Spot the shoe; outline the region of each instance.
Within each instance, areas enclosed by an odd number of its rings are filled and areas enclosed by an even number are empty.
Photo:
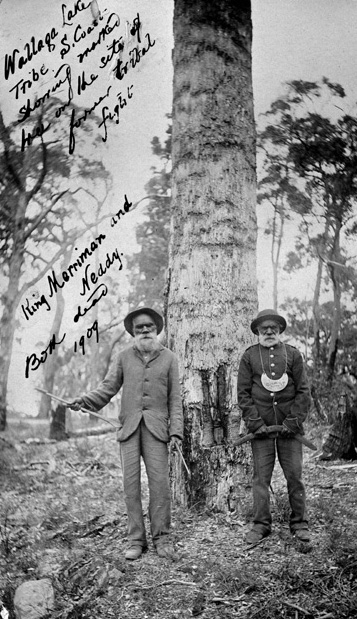
[[[130,547],[129,547],[125,554],[125,559],[130,560],[135,560],[139,558],[142,554],[143,550],[143,547],[139,545],[135,545]]]
[[[270,534],[269,532],[265,533],[252,529],[253,530],[249,531],[245,537],[245,542],[250,545],[256,544],[266,537]]]
[[[169,544],[158,544],[156,547],[156,551],[159,557],[162,558],[173,559],[177,556],[176,555],[174,548]]]
[[[308,529],[298,529],[294,531],[293,534],[299,541],[306,542],[310,542],[311,537]]]

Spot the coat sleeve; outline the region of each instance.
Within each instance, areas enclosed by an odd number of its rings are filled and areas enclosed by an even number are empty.
[[[239,366],[238,377],[238,404],[242,411],[243,418],[249,432],[254,432],[264,425],[264,421],[259,414],[258,410],[253,401],[252,396],[253,373],[248,354],[244,353]]]
[[[179,437],[182,441],[183,435],[183,417],[181,395],[179,376],[179,371],[177,358],[174,356],[170,365],[168,387],[168,407],[170,422],[169,433],[170,437],[175,436]]]
[[[82,395],[85,407],[90,410],[97,411],[104,407],[119,390],[121,388],[123,381],[123,370],[121,356],[119,354],[106,376],[96,389],[90,391]]]
[[[292,372],[295,390],[295,397],[288,414],[283,423],[291,432],[296,433],[302,430],[302,425],[307,416],[311,402],[311,396],[302,356],[300,352],[296,350],[294,352]]]

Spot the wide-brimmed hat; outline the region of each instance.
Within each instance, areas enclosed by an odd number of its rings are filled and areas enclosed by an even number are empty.
[[[286,329],[287,324],[285,318],[277,313],[274,309],[266,309],[259,312],[256,318],[252,321],[251,325],[251,329],[254,334],[258,335],[258,325],[267,320],[273,320],[280,325],[280,334]]]
[[[151,308],[147,307],[140,307],[130,312],[125,318],[124,323],[125,328],[134,338],[133,325],[133,319],[137,316],[141,314],[146,314],[151,316],[154,321],[157,328],[158,335],[162,330],[164,325],[163,317],[156,311]]]

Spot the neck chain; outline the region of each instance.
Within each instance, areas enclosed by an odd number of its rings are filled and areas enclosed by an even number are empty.
[[[288,382],[287,367],[287,354],[286,347],[284,343],[281,344],[284,346],[285,358],[285,367],[284,371],[282,375],[279,379],[272,379],[268,377],[264,367],[261,349],[261,344],[259,344],[259,350],[262,369],[261,381],[264,388],[271,392],[275,392],[283,390],[287,386]]]

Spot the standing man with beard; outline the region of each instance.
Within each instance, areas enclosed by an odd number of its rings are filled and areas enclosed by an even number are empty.
[[[304,434],[303,424],[308,412],[311,398],[301,353],[294,347],[280,341],[280,334],[286,329],[286,320],[274,310],[267,309],[260,312],[251,324],[251,329],[258,337],[258,343],[250,347],[244,352],[240,364],[238,376],[238,400],[248,432],[254,433],[255,437],[251,442],[254,468],[253,481],[253,525],[246,537],[246,543],[254,544],[270,534],[272,520],[270,511],[269,494],[271,479],[277,454],[286,479],[291,510],[290,523],[290,530],[300,540],[307,543],[310,539],[305,504],[305,490],[302,480],[302,444],[293,438],[295,434]],[[284,426],[281,432],[269,432],[269,426]]]
[[[143,307],[129,313],[124,320],[124,327],[134,339],[132,345],[120,352],[112,368],[97,389],[89,392],[71,402],[70,407],[76,410],[82,407],[95,411],[104,407],[123,385],[118,436],[120,446],[124,491],[128,520],[128,539],[129,545],[125,555],[126,559],[136,560],[147,547],[146,535],[142,509],[140,469],[141,456],[145,464],[149,486],[149,514],[153,543],[159,557],[173,558],[174,554],[173,546],[169,541],[171,510],[168,457],[168,442],[175,448],[180,445],[183,433],[183,419],[180,392],[178,364],[176,356],[159,342],[158,335],[163,330],[163,318],[159,313],[148,307]]]

